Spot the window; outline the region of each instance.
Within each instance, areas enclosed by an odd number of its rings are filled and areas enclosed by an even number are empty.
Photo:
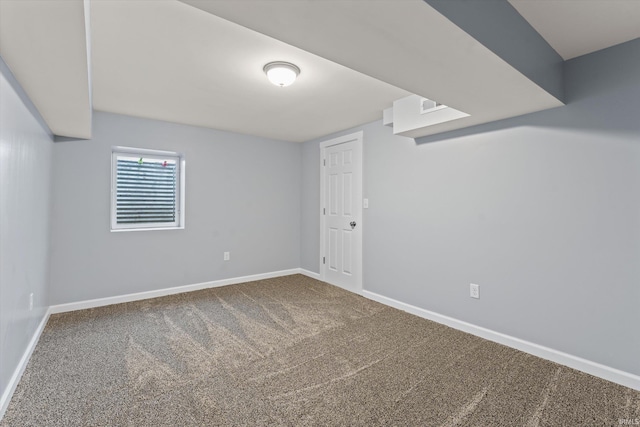
[[[122,147],[115,147],[112,151],[111,227],[112,230],[127,230],[179,228],[184,227],[184,157],[177,153],[152,150],[134,149]]]

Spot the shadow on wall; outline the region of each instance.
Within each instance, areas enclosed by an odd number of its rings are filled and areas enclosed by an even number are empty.
[[[566,105],[552,109],[503,120],[416,139],[416,144],[430,143],[523,126],[571,129],[599,132],[610,134],[637,135],[636,139],[640,144],[640,120],[638,116],[640,108],[640,38],[632,41],[564,62]]]
[[[589,131],[610,135],[614,134],[627,135],[638,135],[637,141],[640,145],[640,121],[637,116],[637,112],[640,111],[640,82],[636,87],[617,94],[613,93],[596,98],[586,98],[568,105],[486,124],[479,125],[435,135],[415,139],[416,145],[432,143],[519,127],[539,127],[563,129],[574,129],[582,132]]]

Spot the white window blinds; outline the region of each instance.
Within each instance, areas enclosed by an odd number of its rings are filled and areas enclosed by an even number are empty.
[[[127,228],[148,228],[177,227],[180,223],[180,168],[181,160],[179,156],[160,155],[145,153],[121,153],[114,151],[113,156],[114,180],[112,192],[112,229]]]

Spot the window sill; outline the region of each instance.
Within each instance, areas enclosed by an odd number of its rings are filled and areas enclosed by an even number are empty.
[[[127,228],[115,229],[111,229],[110,232],[114,233],[127,232],[150,231],[159,231],[180,230],[184,230],[185,226],[182,226],[178,227],[165,227],[151,228],[153,227],[145,228]]]

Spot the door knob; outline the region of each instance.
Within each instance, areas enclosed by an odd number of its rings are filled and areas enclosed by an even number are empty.
[[[356,226],[357,225],[355,221],[351,221],[353,222],[350,222],[350,225],[353,230]]]

